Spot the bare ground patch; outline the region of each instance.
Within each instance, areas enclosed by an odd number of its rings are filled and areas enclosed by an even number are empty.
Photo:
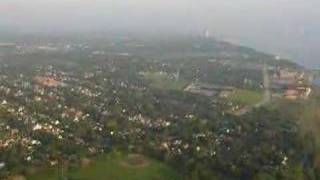
[[[138,154],[129,154],[125,159],[120,161],[120,165],[126,167],[140,168],[145,167],[149,165],[149,161],[142,155]]]

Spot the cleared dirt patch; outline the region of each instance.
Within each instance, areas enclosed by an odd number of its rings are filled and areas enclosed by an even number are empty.
[[[138,154],[129,154],[126,159],[125,159],[121,161],[120,162],[121,165],[125,167],[129,167],[138,168],[145,167],[149,165],[149,161],[142,155]]]

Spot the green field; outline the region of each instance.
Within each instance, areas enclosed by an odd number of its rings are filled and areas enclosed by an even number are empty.
[[[118,153],[113,153],[99,157],[95,162],[87,166],[77,169],[69,170],[62,173],[61,169],[48,169],[39,173],[32,175],[27,178],[29,180],[56,180],[63,179],[62,174],[68,179],[73,180],[177,180],[182,179],[175,171],[163,164],[157,161],[138,155],[134,155],[138,157],[133,158],[130,156]]]
[[[262,93],[260,92],[250,90],[238,89],[227,99],[231,102],[235,104],[245,105],[249,105],[252,106],[260,102],[262,98]]]
[[[187,84],[188,83],[182,80],[177,81],[173,79],[171,79],[168,75],[168,74],[157,72],[148,72],[144,74],[146,78],[147,79],[151,81],[151,86],[155,88],[161,89],[172,90],[182,90]]]

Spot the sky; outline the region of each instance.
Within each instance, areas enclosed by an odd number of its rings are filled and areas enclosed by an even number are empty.
[[[320,22],[318,19],[320,13],[319,9],[320,5],[320,0],[27,0],[0,0],[0,29],[14,29],[21,32],[28,31],[49,31],[53,32],[58,31],[80,31],[103,30],[116,30],[161,33],[179,32],[183,33],[188,32],[198,32],[208,28],[215,37],[241,44],[247,45],[260,50],[269,52],[293,59],[301,64],[311,67],[320,67],[320,60],[318,60],[320,53],[317,48],[320,41]]]

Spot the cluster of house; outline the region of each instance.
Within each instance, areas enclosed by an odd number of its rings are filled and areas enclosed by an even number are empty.
[[[36,76],[35,78],[34,76],[34,81],[39,84],[43,86],[50,87],[57,87],[61,85],[62,83],[54,78],[55,77],[50,77]]]
[[[190,132],[190,137],[193,139],[185,139],[185,137],[181,137],[173,135],[167,136],[161,136],[155,145],[157,150],[170,152],[172,154],[181,155],[187,152],[194,151],[192,152],[200,153],[209,157],[212,157],[216,155],[216,149],[215,149],[217,145],[221,144],[224,138],[218,139],[212,142],[216,145],[211,147],[201,143],[193,143],[200,140],[203,141],[209,141],[214,139],[213,134],[208,131],[204,131],[202,132]],[[140,125],[144,128],[136,128],[132,127],[131,131],[131,135],[135,134],[146,135],[147,129],[156,129],[160,132],[164,130],[170,131],[170,129],[174,129],[179,127],[179,122],[177,120],[183,118],[188,121],[194,118],[194,114],[186,114],[185,117],[180,117],[173,115],[169,117],[176,120],[167,120],[160,118],[156,119],[152,119],[142,115],[138,113],[138,115],[128,117],[128,120]],[[226,129],[225,133],[231,133],[231,129]],[[119,134],[124,134],[123,132]]]
[[[66,52],[69,52],[75,50],[85,50],[89,49],[89,45],[85,43],[80,43],[60,44],[44,43],[34,44],[30,44],[20,43],[16,44],[10,43],[0,43],[0,48],[11,48],[15,50],[15,53],[22,55],[26,54],[37,53],[37,52],[44,53]]]
[[[62,140],[65,135],[65,128],[67,128],[61,119],[70,119],[76,123],[87,118],[89,115],[67,105],[64,101],[63,93],[57,89],[64,86],[63,81],[78,81],[68,76],[64,72],[54,70],[51,66],[39,68],[46,73],[41,75],[37,75],[32,78],[25,74],[19,74],[18,76],[14,74],[1,74],[0,79],[2,83],[0,87],[0,93],[2,97],[0,106],[1,112],[1,116],[7,116],[14,119],[9,122],[3,121],[0,125],[0,131],[6,135],[0,140],[0,149],[6,149],[11,147],[14,145],[19,144],[27,149],[25,160],[32,161],[32,153],[35,146],[40,146],[43,144],[38,140],[33,138],[32,133],[24,133],[29,131],[36,132],[41,131],[55,136],[57,139]],[[84,94],[88,94],[87,89],[83,87],[77,89]],[[17,125],[23,123],[25,127],[17,127]],[[0,67],[7,70],[8,66],[7,66]],[[40,107],[42,110],[38,111]],[[6,70],[5,72],[11,72]]]
[[[145,87],[141,87],[136,84],[131,84],[124,80],[111,78],[103,75],[103,71],[100,71],[101,67],[92,69],[94,71],[82,72],[75,76],[48,65],[34,67],[35,71],[31,73],[29,72],[24,72],[20,74],[10,74],[11,65],[0,65],[0,79],[2,83],[0,87],[0,110],[1,116],[7,113],[15,120],[8,122],[4,121],[0,123],[0,131],[5,134],[0,141],[0,149],[8,149],[18,144],[26,148],[26,153],[25,160],[31,163],[34,159],[35,148],[44,144],[33,136],[34,133],[41,132],[49,134],[55,137],[60,141],[64,141],[65,137],[73,136],[73,131],[70,127],[70,123],[77,124],[86,121],[92,120],[92,116],[105,116],[110,113],[106,109],[107,103],[111,106],[120,106],[120,98],[118,92],[120,87],[123,91],[127,91],[139,89],[145,89]],[[90,128],[103,134],[106,130],[103,124],[97,123]],[[159,119],[153,123],[159,122],[158,126],[164,125],[169,126],[170,122],[165,122]],[[107,133],[113,137],[117,131],[111,131]],[[102,80],[104,82],[95,83],[96,79]],[[86,110],[93,109],[92,114]],[[128,111],[124,107],[122,113]],[[24,124],[16,128],[16,124]],[[89,145],[92,142],[82,142]],[[111,95],[101,96],[103,93],[107,94]],[[74,102],[67,99],[74,98]],[[95,76],[103,77],[105,78],[95,78]],[[151,123],[146,121],[144,125]],[[114,70],[114,67],[109,68]]]
[[[308,86],[306,75],[307,76],[304,72],[300,72],[293,70],[278,68],[275,72],[272,77],[272,88],[275,93],[274,96],[278,96],[283,97],[290,100],[305,99],[307,99],[310,95],[312,91],[312,90],[309,84]]]

